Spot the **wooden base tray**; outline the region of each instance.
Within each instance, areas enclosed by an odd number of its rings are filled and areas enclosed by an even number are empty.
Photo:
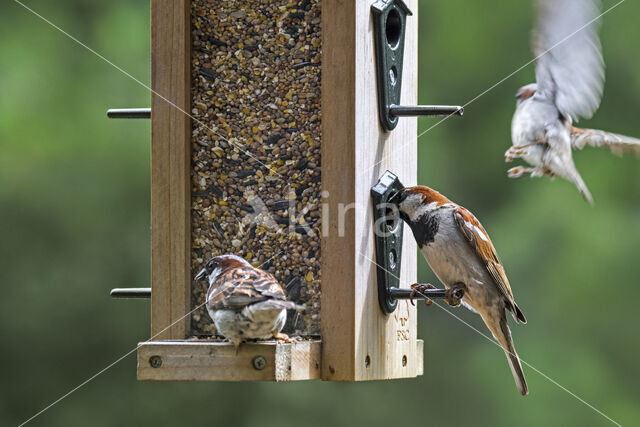
[[[304,341],[293,343],[278,343],[273,341],[250,343],[243,343],[240,347],[237,355],[232,344],[225,342],[203,341],[154,341],[139,343],[138,351],[137,378],[142,380],[217,381],[287,381],[320,379],[321,341]]]
[[[237,356],[231,343],[205,340],[196,341],[154,341],[139,343],[138,350],[137,379],[142,380],[173,381],[284,381],[312,380],[321,378],[321,340],[302,341],[294,343],[278,343],[274,341],[244,343],[240,346]],[[423,340],[417,340],[418,376],[423,374]]]

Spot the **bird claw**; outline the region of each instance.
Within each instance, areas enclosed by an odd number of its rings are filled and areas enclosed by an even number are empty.
[[[526,173],[525,168],[521,167],[522,166],[518,166],[512,168],[508,170],[508,177],[514,179],[516,179],[521,177]]]
[[[279,343],[296,343],[298,340],[294,337],[290,337],[286,334],[282,333],[274,333],[273,336],[278,342]]]
[[[413,298],[414,298],[420,293],[424,294],[426,290],[433,289],[437,289],[436,287],[430,284],[422,284],[416,283],[411,285],[412,293],[411,291],[410,300],[411,304],[414,305]],[[428,307],[429,306],[433,304],[433,300],[429,298],[425,298],[425,303]]]
[[[505,153],[505,162],[509,163],[510,162],[517,158],[521,158],[523,156],[527,154],[527,152],[525,149],[521,149],[514,147],[510,147]]]
[[[453,287],[446,290],[445,295],[445,302],[452,307],[456,307],[460,305],[461,301],[464,296],[465,290],[461,287]]]
[[[545,142],[539,141],[535,141],[524,145],[515,146],[511,146],[505,153],[505,162],[511,162],[517,158],[521,158],[524,156],[528,155],[530,151],[529,148],[534,146],[547,144]]]

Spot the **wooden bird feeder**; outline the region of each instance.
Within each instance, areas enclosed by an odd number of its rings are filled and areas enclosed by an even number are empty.
[[[403,299],[390,314],[381,309],[377,288],[376,249],[371,189],[387,169],[396,173],[406,184],[417,182],[417,119],[402,111],[398,99],[413,106],[417,101],[417,0],[260,0],[215,1],[205,0],[151,0],[151,141],[151,240],[151,339],[138,346],[138,379],[146,380],[274,381],[320,379],[330,381],[356,381],[414,377],[423,373],[423,342],[417,339],[417,309]],[[214,337],[213,325],[203,308],[205,285],[192,279],[210,256],[231,252],[272,273],[286,286],[289,298],[307,307],[305,314],[291,316],[285,332],[300,337],[297,343],[268,341],[242,344],[236,356],[232,345]],[[416,247],[412,238],[400,241],[402,254],[398,285],[404,289],[416,281]],[[386,40],[388,62],[376,62],[376,52]],[[391,74],[381,79],[381,67],[387,66]],[[384,84],[389,91],[380,99]]]

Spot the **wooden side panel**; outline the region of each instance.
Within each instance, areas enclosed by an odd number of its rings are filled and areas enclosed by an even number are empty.
[[[356,323],[354,310],[356,270],[355,237],[355,216],[353,210],[355,199],[355,113],[356,67],[354,54],[356,47],[356,24],[355,20],[356,0],[324,0],[322,4],[322,27],[323,41],[322,76],[322,185],[325,207],[323,214],[322,250],[321,317],[321,333],[323,338],[322,377],[327,380],[352,380],[355,376],[355,343]],[[341,214],[344,208],[352,206],[346,215]]]
[[[263,342],[242,344],[237,355],[234,347],[230,343],[201,341],[171,342],[142,342],[138,348],[138,380],[218,381],[287,381],[320,379],[321,341],[306,341],[288,344],[280,344]],[[255,369],[254,364],[255,357],[263,357],[265,363],[263,369]],[[150,361],[156,358],[156,367],[152,367]]]
[[[323,239],[322,296],[323,379],[349,381],[414,377],[421,372],[421,358],[418,354],[416,308],[405,301],[399,302],[397,311],[388,316],[381,312],[377,299],[373,218],[370,189],[387,169],[397,174],[405,185],[415,184],[417,177],[417,119],[402,117],[396,129],[389,133],[384,132],[378,121],[373,25],[370,8],[374,0],[356,1],[324,0],[323,5],[323,73],[322,77],[323,149],[323,184],[329,206],[328,233]],[[407,4],[414,13],[407,21],[402,89],[402,104],[417,105],[417,0],[408,0]],[[409,229],[405,228],[401,277],[401,287],[409,287],[416,279],[416,247]],[[352,206],[344,219],[340,213],[340,206]]]
[[[190,119],[188,115],[190,108],[190,0],[151,0],[151,84],[153,92],[151,99],[152,120],[151,133],[152,148],[151,153],[151,240],[151,281],[152,287],[151,310],[151,335],[153,339],[181,339],[187,337],[189,303],[190,273],[189,268],[190,224],[189,205],[190,131]]]
[[[376,92],[374,37],[370,9],[371,2],[358,2],[357,21],[358,43],[357,47],[356,126],[356,204],[359,210],[356,215],[356,309],[356,378],[360,380],[408,377],[414,377],[418,374],[417,337],[417,309],[406,301],[400,301],[395,312],[387,317],[380,312],[377,296],[376,281],[375,253],[372,206],[369,190],[386,170],[396,173],[405,186],[415,184],[417,180],[417,118],[400,118],[398,126],[390,133],[383,132],[378,122],[378,111],[377,98],[370,95]],[[407,17],[401,102],[405,105],[417,105],[417,0],[405,1],[415,15]],[[410,230],[405,224],[400,286],[409,287],[417,279],[417,249]],[[370,366],[366,367],[364,361],[370,355]]]

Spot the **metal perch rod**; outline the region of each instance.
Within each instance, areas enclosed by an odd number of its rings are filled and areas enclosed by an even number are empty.
[[[399,300],[404,299],[404,300],[409,299],[443,299],[447,298],[446,291],[445,289],[428,289],[421,292],[415,292],[411,289],[403,288],[392,287],[388,289],[388,294],[390,298]]]
[[[114,298],[151,298],[151,288],[115,288],[110,291],[110,296]]]
[[[107,112],[107,117],[115,119],[147,119],[151,118],[151,108],[126,108],[124,109],[109,109]]]
[[[455,306],[459,305],[464,295],[464,290],[461,288],[442,289],[432,288],[428,288],[432,285],[426,285],[414,284],[411,289],[392,287],[388,288],[387,296],[393,300],[406,299],[412,300],[417,299],[431,300],[436,299],[442,299],[450,305]]]
[[[390,116],[394,117],[411,116],[409,117],[418,116],[442,116],[455,115],[462,116],[464,112],[464,108],[460,106],[409,106],[391,105],[389,108],[389,112]]]

